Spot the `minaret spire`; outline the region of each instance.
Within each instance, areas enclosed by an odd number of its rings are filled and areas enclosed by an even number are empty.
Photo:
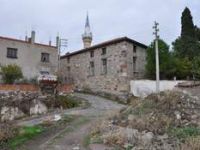
[[[87,48],[91,46],[92,40],[93,36],[92,38],[92,33],[90,27],[89,18],[88,11],[87,13],[86,20],[84,34],[82,35],[83,45],[84,43],[84,48]]]
[[[85,28],[88,27],[90,28],[89,20],[89,16],[87,11],[87,14],[86,21]]]

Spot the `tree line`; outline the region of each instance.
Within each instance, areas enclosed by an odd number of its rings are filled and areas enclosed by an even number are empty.
[[[179,37],[172,43],[172,51],[169,50],[169,46],[164,40],[160,39],[158,40],[159,46],[160,71],[160,75],[161,79],[172,79],[175,77],[178,79],[200,79],[200,28],[194,25],[192,16],[190,10],[186,7],[182,13],[181,22],[181,33]],[[153,41],[150,45],[147,50],[146,76],[151,79],[155,79],[156,73],[155,75],[156,70],[155,65],[155,42]]]

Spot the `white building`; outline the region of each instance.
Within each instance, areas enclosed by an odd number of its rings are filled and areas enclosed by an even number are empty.
[[[58,60],[58,53],[57,46],[51,46],[51,42],[49,42],[49,45],[41,44],[35,42],[35,31],[31,31],[31,37],[29,38],[26,36],[25,40],[13,39],[15,38],[1,37],[0,35],[0,66],[2,66],[10,64],[15,64],[21,67],[24,77],[28,79],[34,78],[41,74],[54,74],[57,72]]]

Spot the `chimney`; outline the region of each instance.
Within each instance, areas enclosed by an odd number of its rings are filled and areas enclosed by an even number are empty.
[[[58,35],[56,38],[56,47],[58,48],[60,43],[60,39]]]
[[[28,42],[28,36],[26,34],[25,38],[25,41]]]
[[[35,42],[35,31],[32,31],[31,34],[31,44],[34,44]]]
[[[52,43],[50,39],[49,41],[49,45],[50,47]]]

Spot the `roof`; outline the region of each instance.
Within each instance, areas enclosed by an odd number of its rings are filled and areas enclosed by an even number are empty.
[[[130,42],[138,46],[142,47],[146,49],[147,47],[147,46],[132,39],[127,37],[121,37],[119,38],[113,39],[108,41],[97,44],[88,48],[83,49],[70,53],[66,53],[65,55],[61,56],[61,59],[74,55],[86,52],[92,50],[99,48],[102,48],[106,46],[118,43],[125,41]]]
[[[11,41],[24,43],[28,44],[32,44],[31,43],[23,40],[13,38],[5,37],[0,36],[0,39],[7,40]],[[35,45],[42,46],[52,48],[56,48],[56,46],[52,46],[44,44],[36,43],[33,44]]]

